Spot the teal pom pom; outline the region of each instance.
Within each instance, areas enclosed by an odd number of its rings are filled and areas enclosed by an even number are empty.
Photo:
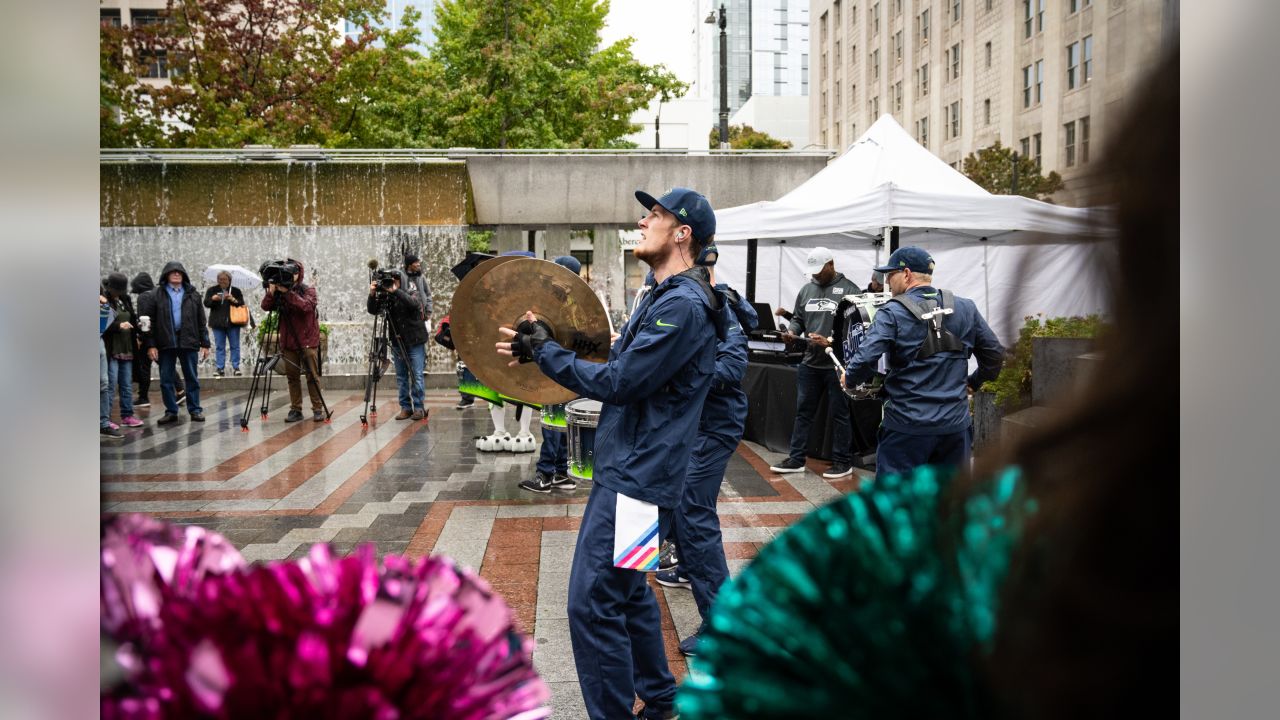
[[[935,717],[988,717],[992,710],[977,686],[971,662],[994,632],[999,585],[1006,573],[1020,523],[1011,520],[1010,508],[1017,506],[1020,489],[1017,470],[1012,468],[965,502],[963,525],[956,533],[939,520],[939,505],[951,474],[925,467],[906,477],[888,477],[811,513],[762,550],[755,561],[721,591],[677,702],[685,720],[748,718]]]

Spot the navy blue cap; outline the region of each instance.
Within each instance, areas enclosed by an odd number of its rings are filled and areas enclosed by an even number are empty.
[[[714,236],[716,229],[716,221],[714,212],[707,198],[698,192],[687,188],[675,187],[665,192],[661,198],[656,199],[647,193],[638,190],[634,193],[636,198],[648,211],[658,204],[677,217],[678,222],[691,227],[694,238],[700,242],[704,242]]]
[[[531,251],[523,250],[514,250],[510,251],[506,251],[500,254],[500,257],[515,256],[521,257],[536,258],[536,254]]]
[[[932,274],[935,266],[934,260],[925,249],[913,246],[900,248],[892,253],[886,265],[874,268],[875,271],[881,273],[907,269],[917,273]]]
[[[580,274],[581,264],[579,260],[569,254],[564,256],[559,256],[553,259],[553,262],[571,271],[576,274]]]

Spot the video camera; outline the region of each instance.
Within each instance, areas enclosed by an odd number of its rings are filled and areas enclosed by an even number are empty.
[[[374,269],[371,274],[371,281],[377,283],[379,292],[391,292],[394,288],[395,284],[400,281],[400,276],[395,270],[385,269]]]
[[[301,269],[297,263],[291,260],[277,260],[263,263],[259,270],[262,280],[264,290],[272,284],[288,289],[292,288]]]

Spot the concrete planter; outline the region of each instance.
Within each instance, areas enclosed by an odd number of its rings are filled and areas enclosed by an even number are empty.
[[[1032,337],[1032,401],[1034,405],[1058,406],[1072,397],[1078,385],[1075,376],[1079,364],[1076,359],[1094,349],[1094,340],[1089,338]]]

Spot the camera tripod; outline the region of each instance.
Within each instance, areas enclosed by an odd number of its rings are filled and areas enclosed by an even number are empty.
[[[368,427],[369,419],[377,417],[377,387],[390,361],[388,354],[391,339],[389,329],[391,325],[390,311],[391,297],[385,290],[378,290],[376,298],[378,305],[378,312],[374,317],[364,395],[365,406],[360,418],[363,427]],[[412,387],[414,371],[402,338],[398,332],[394,335],[395,346],[408,369],[410,386],[410,402],[414,404]],[[428,414],[424,400],[422,408],[413,407],[413,411],[422,410],[425,418]]]
[[[302,370],[308,384],[315,384],[325,416],[325,424],[331,424],[332,411],[325,401],[312,367],[300,350],[301,363],[294,363],[283,355],[283,340],[286,329],[291,333],[291,338],[296,346],[296,332],[289,321],[288,310],[281,295],[285,292],[278,292],[275,301],[275,309],[268,313],[268,319],[274,314],[277,319],[276,325],[277,331],[276,351],[268,357],[264,357],[264,343],[258,345],[250,388],[240,422],[241,432],[248,432],[249,418],[255,397],[261,392],[260,418],[267,421],[272,380],[271,376],[282,361]],[[268,324],[267,318],[262,323]]]

